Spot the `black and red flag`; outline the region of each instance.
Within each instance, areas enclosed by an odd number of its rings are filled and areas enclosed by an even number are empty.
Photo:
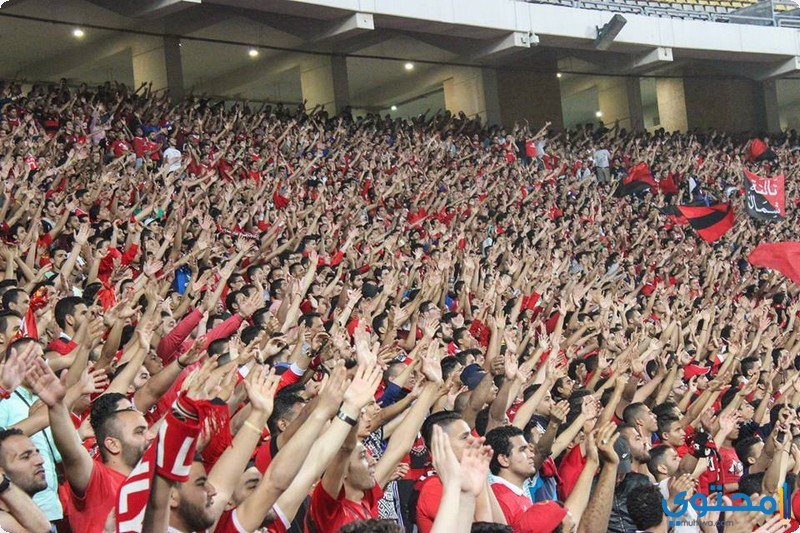
[[[800,242],[778,242],[758,245],[748,256],[748,261],[755,266],[769,268],[780,272],[800,285]]]
[[[746,170],[744,171],[745,209],[750,217],[762,220],[777,220],[785,216],[785,180],[783,174],[772,177],[760,177]]]
[[[720,238],[732,228],[734,221],[734,212],[732,206],[728,203],[717,203],[709,206],[701,205],[687,205],[675,206],[680,213],[688,222],[701,238],[708,242],[713,242]]]
[[[679,192],[672,173],[668,173],[667,177],[658,181],[654,178],[650,169],[647,163],[641,162],[633,166],[628,171],[628,175],[624,177],[619,187],[616,192],[616,196],[621,197],[621,196],[637,194],[649,189],[653,192],[659,191],[664,194],[675,194]]]

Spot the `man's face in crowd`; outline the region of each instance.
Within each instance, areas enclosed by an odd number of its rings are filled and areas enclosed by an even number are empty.
[[[2,444],[2,467],[12,482],[27,494],[31,496],[47,488],[47,482],[45,476],[44,461],[39,451],[30,439],[23,435],[14,435],[7,438]]]
[[[552,395],[548,391],[539,403],[535,408],[535,413],[545,416],[549,416],[552,408],[553,402]]]
[[[665,464],[667,471],[667,476],[673,476],[678,470],[681,460],[676,450],[671,448],[666,450],[665,457]]]
[[[369,453],[360,441],[350,456],[349,466],[346,481],[353,489],[365,491],[371,489],[375,484],[375,469],[376,461]]]
[[[4,344],[9,345],[13,339],[19,335],[21,328],[22,323],[20,318],[15,316],[7,316],[7,325],[6,329],[3,333],[4,337],[3,336]]]
[[[134,409],[131,402],[127,400],[120,400],[117,404],[117,410],[116,419],[113,423],[117,425],[119,438],[107,437],[105,445],[111,452],[121,454],[124,463],[131,468],[135,467],[154,438],[154,434],[148,429],[148,425],[143,415]]]
[[[16,298],[18,298],[16,302],[12,303],[9,309],[18,313],[24,317],[28,310],[30,302],[30,297],[27,293],[23,291],[24,292],[17,292]]]
[[[673,447],[678,447],[685,444],[685,434],[681,425],[678,421],[673,421],[665,432],[662,433],[661,437],[661,441]]]
[[[216,491],[214,487],[209,484],[205,468],[201,462],[196,461],[192,463],[188,481],[180,484],[173,490],[170,505],[174,512],[189,529],[189,531],[203,531],[209,528],[214,524],[215,520],[211,513]]]
[[[501,461],[501,465],[508,469],[510,472],[519,477],[526,478],[535,474],[532,454],[529,446],[523,435],[516,435],[510,439],[510,454],[505,457],[505,464]]]
[[[240,504],[255,491],[256,488],[262,478],[261,474],[255,466],[249,468],[243,473],[236,488],[235,488],[230,501],[227,506],[228,509],[232,509]]]
[[[631,454],[633,459],[640,463],[644,463],[648,462],[650,458],[649,453],[649,445],[634,428],[624,428],[621,432],[621,437],[625,438],[627,441],[631,450]]]
[[[456,457],[460,461],[461,461],[464,451],[472,438],[471,430],[466,422],[462,420],[456,420],[443,427],[444,431],[449,437],[451,446]]]
[[[82,303],[75,306],[74,313],[66,316],[67,324],[71,325],[76,331],[87,318],[88,316],[88,309],[86,305]]]

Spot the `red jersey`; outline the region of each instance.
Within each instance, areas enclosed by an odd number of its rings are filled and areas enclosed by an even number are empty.
[[[229,510],[225,510],[221,516],[213,533],[250,533],[242,527],[237,518],[236,512],[236,508]]]
[[[723,485],[725,484],[738,483],[743,473],[743,465],[739,459],[734,449],[727,447],[720,447],[719,452],[721,460],[721,464],[716,458],[712,457],[708,459],[708,469],[698,478],[698,487],[697,492],[709,495],[709,485],[717,483],[719,472],[719,483]],[[726,496],[731,492],[725,491]]]
[[[53,351],[65,356],[67,355],[79,345],[72,340],[64,337],[60,337],[51,341],[47,346],[46,351]]]
[[[75,494],[71,487],[67,483],[66,501],[62,502],[72,530],[84,533],[103,533],[106,521],[109,515],[114,508],[118,498],[119,491],[125,481],[127,476],[111,469],[98,460],[93,465],[89,482],[82,497]]]
[[[574,488],[587,460],[582,456],[580,445],[576,445],[566,454],[559,465],[558,471],[561,478],[561,483],[558,488],[559,496],[564,502]]]
[[[516,531],[521,531],[517,526],[526,511],[533,506],[533,502],[524,492],[522,488],[518,488],[502,478],[498,477],[494,477],[491,486],[493,492],[502,510],[507,522]]]
[[[344,487],[341,489],[337,498],[333,498],[325,490],[322,483],[318,483],[312,494],[307,519],[313,522],[315,529],[320,533],[338,532],[340,528],[346,524],[357,521],[377,518],[377,502],[383,497],[383,491],[377,483],[368,491],[366,491],[362,500],[357,502],[346,499]],[[304,532],[309,533],[310,531],[307,526]]]
[[[423,481],[419,494],[416,509],[416,524],[420,533],[429,533],[433,527],[433,523],[437,514],[443,493],[443,488],[440,478],[434,475]]]

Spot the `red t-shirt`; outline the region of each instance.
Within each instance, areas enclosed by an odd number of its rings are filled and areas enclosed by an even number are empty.
[[[54,339],[47,345],[46,351],[54,351],[60,354],[66,356],[79,345],[72,340],[67,341],[67,340],[61,337]]]
[[[337,532],[344,525],[356,521],[377,518],[377,502],[383,497],[383,491],[377,483],[370,490],[365,492],[364,497],[360,502],[346,500],[344,488],[342,488],[337,498],[331,497],[324,489],[322,483],[318,483],[312,494],[307,520],[312,521],[317,531],[322,532]],[[309,533],[307,526],[304,533]]]
[[[502,510],[508,524],[516,531],[521,531],[517,526],[523,515],[533,504],[530,498],[526,496],[521,488],[517,488],[501,478],[496,477],[491,485],[492,490]]]
[[[433,523],[437,515],[443,492],[443,488],[439,476],[432,476],[422,482],[422,486],[419,492],[416,510],[416,523],[420,533],[429,533],[433,527]]]
[[[709,459],[708,468],[698,479],[698,488],[697,492],[707,495],[709,494],[709,485],[717,483],[717,468],[719,468],[719,481],[721,484],[738,483],[743,473],[743,465],[739,459],[734,449],[727,447],[720,447],[719,450],[721,461],[720,467],[716,458]],[[731,493],[726,491],[725,494],[730,495]]]
[[[576,445],[570,450],[562,460],[558,469],[559,475],[561,479],[561,483],[558,489],[560,498],[565,501],[572,491],[587,460],[581,454],[580,445]]]
[[[240,525],[236,515],[236,508],[229,510],[225,510],[221,516],[213,533],[250,533]]]
[[[103,533],[106,521],[110,513],[115,507],[120,489],[125,481],[127,476],[111,469],[98,460],[94,462],[89,482],[82,497],[75,494],[72,487],[68,485],[66,501],[62,502],[72,530],[81,533]]]

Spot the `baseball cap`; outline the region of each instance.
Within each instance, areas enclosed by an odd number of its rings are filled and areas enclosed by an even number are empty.
[[[470,390],[474,390],[483,378],[485,374],[480,365],[473,363],[464,368],[460,377],[463,384]]]

